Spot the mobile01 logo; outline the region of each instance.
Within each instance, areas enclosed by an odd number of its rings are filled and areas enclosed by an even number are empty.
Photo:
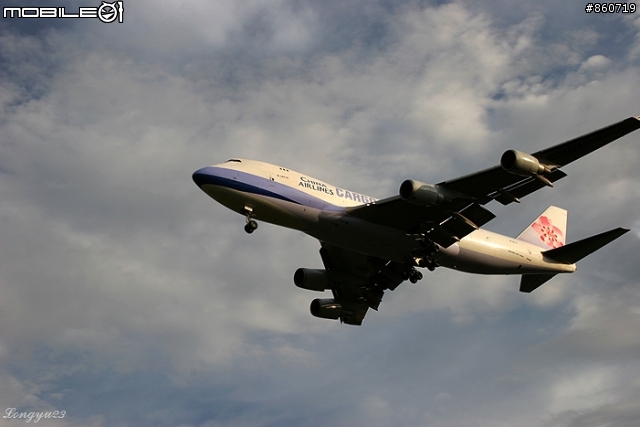
[[[115,1],[111,3],[103,1],[99,7],[78,7],[78,13],[68,13],[65,7],[3,7],[3,18],[97,18],[104,23],[109,23],[117,21],[123,24],[123,1]]]

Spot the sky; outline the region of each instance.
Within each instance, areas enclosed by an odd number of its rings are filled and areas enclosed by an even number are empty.
[[[586,14],[585,2],[427,1],[360,0],[319,2],[300,0],[124,1],[123,22],[103,23],[96,19],[0,19],[0,408],[0,427],[22,425],[27,420],[6,418],[6,411],[64,411],[64,418],[39,420],[44,426],[166,426],[195,427],[329,426],[636,427],[640,422],[640,132],[629,135],[563,169],[568,177],[513,206],[487,205],[498,217],[485,228],[514,237],[551,204],[569,210],[568,242],[623,225],[632,231],[581,262],[575,274],[558,276],[531,294],[518,293],[519,277],[470,275],[439,268],[415,285],[407,283],[386,294],[378,312],[370,311],[360,328],[310,316],[309,303],[320,294],[296,288],[291,278],[298,267],[321,268],[318,241],[299,232],[264,224],[250,237],[243,230],[244,218],[209,199],[190,179],[194,170],[238,156],[275,163],[338,186],[379,198],[395,195],[405,178],[435,183],[496,165],[505,149],[535,152],[640,113],[640,14]],[[47,3],[74,11],[100,3],[61,0]],[[1,2],[3,7],[46,5],[17,0]]]

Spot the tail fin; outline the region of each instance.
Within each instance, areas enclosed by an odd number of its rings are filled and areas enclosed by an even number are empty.
[[[625,234],[630,229],[618,228],[585,239],[568,244],[564,246],[542,252],[544,256],[553,260],[564,263],[571,264],[577,262],[588,255],[596,251],[609,243]]]
[[[553,206],[550,206],[532,223],[517,237],[517,239],[540,247],[544,249],[554,249],[564,246],[566,241],[567,210]]]

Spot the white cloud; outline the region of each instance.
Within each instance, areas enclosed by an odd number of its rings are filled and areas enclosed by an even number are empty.
[[[499,40],[487,18],[481,14],[477,16],[457,3],[450,3],[435,9],[427,9],[421,13],[408,15],[406,24],[407,37],[404,49],[410,49],[402,59],[409,61],[411,56],[420,57],[424,69],[418,79],[411,114],[412,120],[422,128],[434,133],[435,139],[457,144],[464,144],[466,152],[474,153],[485,147],[483,143],[492,135],[486,125],[486,109],[488,101],[497,88],[498,82],[506,75],[510,52],[508,46]]]
[[[495,164],[504,148],[537,150],[638,113],[640,77],[631,46],[622,52],[598,48],[608,36],[602,28],[571,21],[558,31],[548,10],[535,9],[517,20],[490,8],[454,2],[434,7],[361,3],[351,6],[262,1],[131,4],[122,26],[71,26],[37,32],[10,28],[0,35],[0,64],[7,75],[0,83],[0,260],[0,400],[26,407],[43,404],[75,412],[66,425],[153,425],[162,417],[166,425],[308,425],[321,418],[331,425],[422,424],[545,425],[547,415],[564,427],[581,419],[615,420],[632,418],[639,406],[623,396],[639,389],[619,372],[637,372],[638,324],[635,285],[638,267],[624,260],[637,251],[637,241],[623,239],[581,263],[577,274],[556,278],[530,296],[518,293],[518,277],[477,277],[440,269],[415,286],[406,284],[386,296],[378,313],[371,311],[360,329],[310,317],[307,305],[316,295],[295,288],[290,277],[298,266],[320,267],[317,242],[306,236],[264,224],[250,238],[242,232],[243,218],[208,199],[189,179],[193,169],[237,156],[266,160],[304,171],[321,179],[379,197],[394,193],[402,179],[443,180]],[[610,226],[633,224],[638,210],[636,138],[628,137],[566,169],[570,175],[555,187],[502,210],[491,226],[520,230],[546,204],[559,204],[571,209],[570,235],[580,238]],[[132,401],[149,406],[150,412],[128,406]]]
[[[575,352],[583,357],[605,354],[620,357],[629,356],[636,353],[640,348],[640,333],[637,328],[640,318],[640,302],[636,293],[631,291],[627,291],[606,295],[579,295],[574,299],[576,314],[562,339],[573,347]]]
[[[602,55],[593,55],[586,60],[581,66],[582,69],[589,70],[594,70],[599,71],[607,68],[611,64],[611,60],[606,57]]]
[[[636,16],[633,21],[633,25],[637,32],[634,39],[634,42],[629,54],[630,59],[637,60],[640,56],[640,18]]]
[[[598,406],[611,403],[616,400],[610,389],[615,382],[615,374],[611,369],[605,368],[595,368],[593,369],[584,371],[573,374],[561,375],[552,387],[549,398],[551,403],[550,410],[555,413],[567,411],[581,411]]]

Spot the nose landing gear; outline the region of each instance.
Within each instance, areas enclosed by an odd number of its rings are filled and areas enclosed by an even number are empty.
[[[246,224],[244,228],[245,232],[249,234],[253,233],[258,227],[258,223],[253,219],[253,208],[244,205],[243,212],[246,216]]]
[[[248,220],[247,224],[245,225],[244,230],[249,234],[253,233],[258,227],[258,223],[254,220]]]

